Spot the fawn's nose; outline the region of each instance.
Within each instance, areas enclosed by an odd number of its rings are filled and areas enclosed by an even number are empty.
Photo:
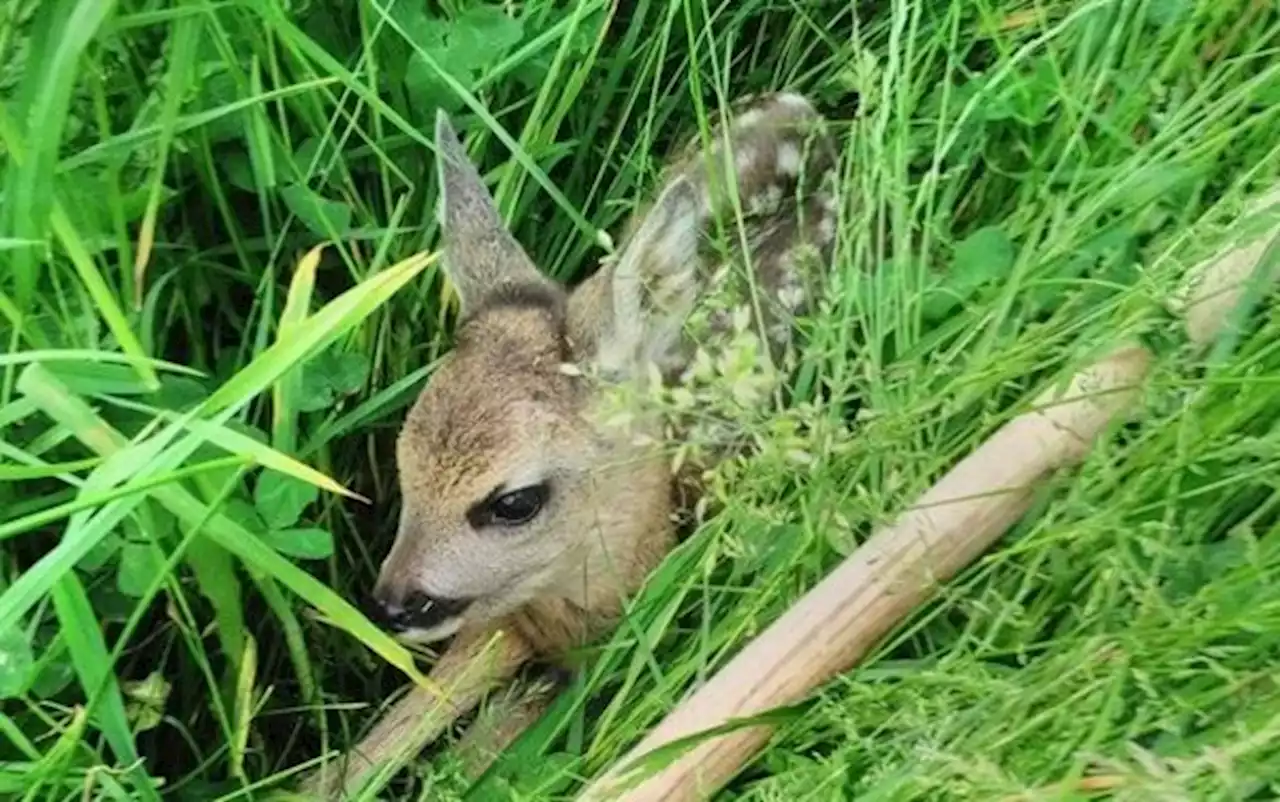
[[[414,629],[431,629],[460,616],[471,604],[471,599],[457,599],[432,596],[420,591],[412,591],[399,600],[386,591],[375,590],[373,600],[377,614],[385,628],[393,632],[399,633]]]

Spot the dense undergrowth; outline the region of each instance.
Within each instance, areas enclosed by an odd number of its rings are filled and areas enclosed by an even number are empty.
[[[427,3],[407,0],[14,0],[0,10],[0,539],[0,792],[9,799],[235,799],[260,797],[324,751],[350,745],[403,680],[407,654],[357,614],[391,538],[397,509],[392,442],[400,418],[449,341],[453,310],[429,251],[437,242],[429,128],[437,106],[449,108],[486,170],[516,234],[547,273],[573,281],[604,255],[601,242],[651,186],[664,147],[741,93],[788,86],[812,95],[840,136],[844,185],[837,268],[826,303],[807,321],[809,345],[787,408],[751,424],[761,448],[716,476],[723,504],[656,573],[615,637],[585,659],[573,688],[478,786],[468,789],[445,753],[415,764],[384,798],[568,798],[852,548],[1052,380],[1125,337],[1142,337],[1160,356],[1140,410],[1075,471],[1046,487],[1031,515],[855,670],[823,689],[724,793],[724,799],[1266,799],[1280,792],[1279,320],[1264,302],[1205,358],[1191,359],[1166,305],[1188,266],[1239,234],[1230,221],[1277,177],[1280,13],[1253,0],[650,2]]]

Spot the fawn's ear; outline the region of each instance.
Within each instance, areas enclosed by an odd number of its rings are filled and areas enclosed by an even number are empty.
[[[505,226],[479,173],[468,157],[446,113],[441,109],[437,114],[435,127],[436,161],[440,195],[438,213],[444,239],[443,268],[459,293],[463,312],[474,307],[488,294],[513,285],[549,283]]]
[[[605,375],[620,379],[644,374],[651,363],[667,369],[677,357],[683,327],[696,301],[701,282],[699,254],[700,237],[703,224],[700,194],[693,183],[685,177],[678,177],[667,185],[622,250],[609,278],[607,323],[602,327],[596,357],[598,366]]]

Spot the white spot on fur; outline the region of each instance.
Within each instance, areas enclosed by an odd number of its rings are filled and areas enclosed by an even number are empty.
[[[778,291],[778,299],[783,308],[790,312],[795,312],[803,306],[806,294],[803,288],[798,282],[793,279],[783,284],[785,285]]]
[[[765,115],[760,109],[751,109],[738,116],[735,127],[739,129],[747,129],[756,126]]]
[[[791,92],[781,92],[776,97],[776,101],[779,105],[784,106],[794,111],[808,113],[813,113],[813,108],[809,101],[803,96],[799,94]]]
[[[754,165],[756,158],[756,154],[754,149],[749,147],[742,147],[735,151],[735,167],[739,175],[739,180],[741,180],[741,174],[745,172]]]
[[[748,201],[747,210],[750,214],[756,215],[763,214],[771,214],[777,211],[781,203],[783,192],[781,187],[775,184],[771,184],[762,191],[752,195]]]
[[[806,299],[807,294],[795,267],[793,253],[784,253],[779,258],[779,265],[781,276],[781,283],[777,291],[777,298],[782,307],[790,313],[794,313],[802,307]]]
[[[818,232],[820,244],[824,246],[831,243],[835,237],[835,221],[833,216],[829,215],[824,215],[819,222],[818,227]]]
[[[776,344],[784,347],[790,344],[793,333],[793,328],[790,322],[783,321],[779,321],[770,325],[767,332],[768,338]]]
[[[827,169],[821,177],[819,193],[825,197],[833,199],[839,195],[839,176],[836,169]]]
[[[783,190],[781,186],[775,185],[770,185],[765,192],[768,203],[770,209],[776,211],[781,203],[783,195]]]
[[[777,169],[781,174],[794,177],[799,175],[801,164],[801,154],[799,148],[795,143],[787,141],[778,145],[777,158]]]

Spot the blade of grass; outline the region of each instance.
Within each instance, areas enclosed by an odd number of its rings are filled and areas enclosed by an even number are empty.
[[[143,481],[132,482],[103,491],[81,492],[74,500],[29,514],[21,518],[0,524],[0,540],[29,532],[82,511],[98,508],[109,502],[129,495],[142,493],[159,486],[209,473],[216,474],[231,468],[245,465],[245,461],[239,457],[234,456],[210,460],[176,470],[170,473],[151,477]],[[99,462],[100,458],[94,458],[94,462]]]
[[[171,147],[175,136],[175,127],[183,99],[187,92],[193,65],[196,59],[203,23],[202,16],[190,15],[180,18],[174,25],[169,49],[170,59],[169,70],[165,81],[166,95],[159,122],[160,132],[156,159],[151,180],[148,201],[139,233],[133,275],[133,299],[135,310],[142,307],[146,271],[154,243],[156,219]]]
[[[85,708],[77,706],[71,712],[71,718],[68,724],[62,729],[56,742],[46,752],[29,776],[29,780],[35,780],[27,785],[26,799],[32,799],[48,777],[61,777],[67,774],[68,764],[74,759],[74,754],[82,745],[84,733],[88,726],[88,714]]]
[[[251,636],[246,639],[246,648],[236,684],[234,717],[236,722],[236,728],[230,751],[230,774],[248,785],[249,779],[244,771],[244,759],[253,712],[253,693],[257,670],[257,653],[256,642]]]
[[[318,246],[307,253],[298,265],[290,285],[279,323],[278,339],[286,340],[292,337],[296,328],[308,316],[315,282],[315,274],[324,246]],[[293,406],[301,388],[301,371],[296,369],[285,374],[273,387],[272,422],[272,441],[276,448],[287,454],[295,453],[297,445],[297,421]]]
[[[223,118],[272,101],[303,94],[340,82],[338,78],[327,77],[308,80],[289,86],[266,90],[262,94],[240,99],[208,110],[181,117],[171,128],[175,134],[186,133],[218,121]],[[68,173],[102,161],[120,157],[148,145],[164,131],[159,124],[153,124],[113,136],[69,156],[58,165],[59,173]]]
[[[68,120],[79,60],[100,27],[116,8],[115,0],[61,0],[42,7],[45,52],[28,64],[23,80],[22,97],[26,105],[23,116],[28,134],[25,142],[31,146],[30,158],[23,158],[24,143],[10,126],[0,104],[0,135],[4,140],[14,169],[9,170],[6,210],[10,220],[9,237],[44,241],[49,214],[54,205],[51,177],[54,171],[63,131]],[[29,306],[36,287],[35,254],[23,248],[11,256],[16,283],[16,297],[19,306]]]
[[[71,223],[58,199],[54,197],[50,202],[49,224],[96,305],[100,314],[122,349],[131,359],[130,363],[138,373],[145,386],[151,389],[159,389],[159,380],[140,342],[134,333],[113,292],[102,275],[80,236]],[[0,101],[0,139],[5,143],[11,162],[22,167],[24,148],[10,124],[4,103]]]
[[[64,474],[74,473],[96,467],[102,460],[98,457],[53,464],[44,463],[22,467],[18,467],[0,464],[0,482],[15,482],[54,477]]]
[[[81,685],[90,699],[86,714],[95,720],[107,739],[118,760],[126,765],[125,773],[133,780],[135,792],[145,799],[159,800],[157,786],[142,765],[133,739],[120,688],[112,669],[112,663],[95,613],[76,572],[68,572],[54,585],[52,596],[57,617]]]
[[[198,419],[187,419],[179,413],[117,398],[109,398],[111,403],[122,408],[146,412],[154,416],[157,421],[170,421],[178,423],[183,429],[196,434],[207,442],[271,470],[279,472],[328,492],[368,504],[369,500],[363,496],[350,490],[329,476],[272,447],[229,427]]]
[[[100,363],[134,365],[140,361],[154,369],[158,369],[193,377],[204,377],[206,373],[186,366],[168,361],[144,356],[140,359],[132,355],[100,350],[67,348],[30,350],[7,354],[0,354],[0,366],[10,366],[23,365],[35,362],[51,362]]]

